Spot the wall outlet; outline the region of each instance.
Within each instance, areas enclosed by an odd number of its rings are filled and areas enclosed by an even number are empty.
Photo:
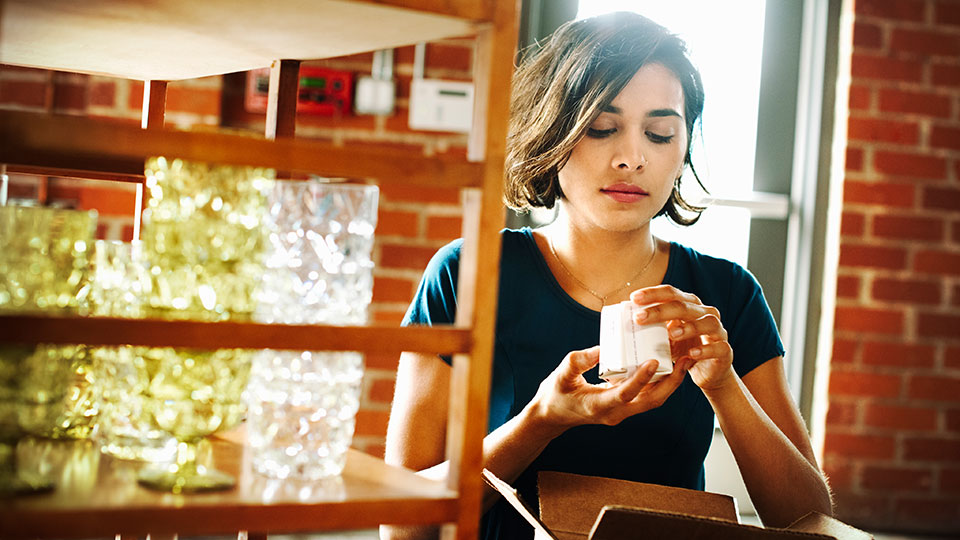
[[[389,115],[393,113],[395,101],[395,82],[390,79],[379,79],[369,76],[362,76],[357,80],[354,104],[354,110],[356,114],[379,115]]]

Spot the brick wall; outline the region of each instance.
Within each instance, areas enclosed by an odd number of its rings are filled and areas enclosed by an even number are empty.
[[[437,248],[460,236],[461,210],[458,189],[411,187],[382,185],[374,257],[376,263],[372,320],[398,324],[427,262]],[[139,126],[143,88],[143,82],[0,66],[0,108],[124,118]],[[410,82],[412,78],[414,51],[411,45],[395,50],[394,78],[398,81],[395,114],[388,116],[351,116],[336,118],[300,115],[297,125],[297,136],[329,140],[348,146],[364,144],[401,147],[428,155],[448,154],[466,158],[466,134],[413,131],[407,127]],[[82,208],[96,208],[100,213],[100,238],[129,240],[132,236],[134,185],[94,180],[29,177],[25,175],[12,175],[10,197],[39,198],[51,204]],[[263,132],[264,115],[245,112],[242,105],[244,73],[186,81],[175,81],[168,84],[165,122],[180,127],[215,125]],[[354,446],[381,456],[397,362],[397,355],[369,355]],[[427,44],[425,74],[426,78],[471,81],[473,40],[453,39]],[[372,53],[303,63],[354,72],[357,76],[371,73]]]
[[[855,0],[854,41],[850,111],[834,342],[823,466],[830,477],[841,518],[874,529],[960,533],[960,232],[960,0]]]

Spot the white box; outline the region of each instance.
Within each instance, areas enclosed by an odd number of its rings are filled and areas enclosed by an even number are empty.
[[[634,314],[644,308],[631,301],[625,301],[620,303],[606,306],[601,309],[600,336],[600,359],[599,364],[600,378],[612,382],[629,377],[642,364],[652,359],[658,360],[658,368],[650,382],[656,382],[673,372],[673,363],[667,327],[665,323],[639,325],[634,322]]]
[[[435,131],[462,132],[469,132],[472,124],[474,88],[472,83],[432,79],[412,79],[408,122],[411,129]]]

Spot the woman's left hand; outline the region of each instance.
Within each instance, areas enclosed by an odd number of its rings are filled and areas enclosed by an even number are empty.
[[[694,382],[705,391],[716,390],[736,380],[732,368],[733,352],[728,340],[728,334],[722,324],[719,311],[715,307],[704,305],[696,295],[684,292],[668,284],[636,290],[629,296],[633,302],[643,307],[635,316],[635,322],[639,324],[666,323],[675,350],[680,346],[680,354],[675,356],[675,361],[688,357],[693,363],[689,371]]]

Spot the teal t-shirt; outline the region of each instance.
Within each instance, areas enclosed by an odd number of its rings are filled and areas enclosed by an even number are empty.
[[[502,231],[502,254],[488,429],[489,433],[517,414],[533,398],[540,384],[569,352],[598,345],[600,312],[584,307],[569,296],[556,281],[535,242],[530,228]],[[712,439],[715,415],[705,396],[689,376],[661,407],[628,418],[616,426],[589,425],[572,428],[551,442],[514,484],[524,499],[536,507],[537,472],[547,470],[606,477],[700,490],[704,488],[703,463]],[[785,354],[775,322],[756,279],[739,264],[701,254],[673,242],[663,283],[697,295],[703,303],[718,308],[734,352],[734,369],[741,377],[765,361]],[[458,268],[462,239],[442,247],[430,261],[402,324],[407,325],[451,324],[455,318]],[[533,538],[533,529],[506,503],[500,500],[484,517],[483,539],[510,539]],[[600,383],[596,366],[584,375],[590,383]]]

